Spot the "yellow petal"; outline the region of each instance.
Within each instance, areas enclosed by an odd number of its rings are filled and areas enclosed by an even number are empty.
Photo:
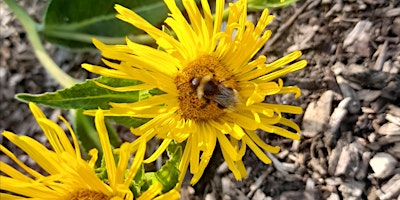
[[[258,158],[266,164],[270,164],[271,162],[271,161],[259,147],[247,136],[244,136],[243,139],[249,147],[255,154]]]
[[[161,144],[157,149],[150,157],[143,161],[145,163],[150,163],[155,161],[166,149],[172,141],[172,139],[164,139],[164,140]]]
[[[103,112],[100,109],[96,111],[95,122],[96,130],[97,130],[99,134],[100,144],[101,144],[105,160],[108,178],[110,182],[111,187],[115,187],[117,183],[115,178],[116,174],[116,167],[113,154],[112,149],[108,135],[107,129],[105,125]]]

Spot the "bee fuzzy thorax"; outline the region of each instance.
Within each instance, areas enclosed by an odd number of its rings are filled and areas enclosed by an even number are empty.
[[[218,107],[223,108],[234,109],[239,101],[238,94],[236,90],[224,85],[221,81],[214,80],[212,77],[207,75],[201,78],[194,78],[191,82],[197,94],[197,97],[200,99],[204,98],[208,101],[213,101],[217,103]]]
[[[205,93],[205,89],[209,94],[214,88],[214,84],[208,83],[210,82],[212,78],[209,76],[205,76],[201,78],[195,78],[192,80],[192,84],[195,89],[197,93],[197,97],[200,99],[203,98],[203,97]]]

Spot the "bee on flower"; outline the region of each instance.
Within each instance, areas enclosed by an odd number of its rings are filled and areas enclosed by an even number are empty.
[[[117,91],[132,91],[158,89],[164,93],[152,96],[147,99],[132,103],[110,103],[111,109],[103,111],[105,116],[126,116],[142,118],[152,118],[146,124],[130,130],[139,137],[133,144],[143,141],[148,141],[155,137],[163,140],[160,146],[144,163],[151,162],[161,155],[172,141],[186,142],[181,162],[179,166],[180,174],[179,179],[181,183],[188,168],[193,176],[190,183],[194,184],[199,180],[208,164],[218,141],[224,158],[235,178],[239,180],[247,176],[245,167],[242,159],[248,146],[264,163],[272,163],[263,151],[277,153],[281,148],[266,144],[254,131],[259,129],[295,140],[300,140],[300,129],[295,123],[283,117],[282,113],[298,114],[302,113],[302,109],[296,106],[265,103],[264,98],[271,95],[293,93],[297,98],[300,94],[300,89],[294,86],[284,86],[280,77],[306,67],[306,60],[295,61],[302,55],[300,51],[293,52],[273,62],[266,64],[267,60],[265,56],[254,57],[271,36],[271,31],[264,29],[273,18],[265,8],[257,24],[247,21],[247,1],[243,0],[229,4],[229,13],[225,28],[222,28],[225,0],[217,0],[214,17],[207,1],[201,0],[201,10],[193,0],[183,0],[184,7],[187,12],[187,18],[181,13],[174,0],[164,0],[171,13],[164,23],[175,33],[173,37],[150,24],[136,13],[119,5],[114,6],[118,13],[117,18],[127,22],[149,34],[159,46],[157,49],[126,40],[127,45],[107,45],[95,39],[93,41],[95,45],[102,53],[106,67],[83,64],[83,68],[91,72],[108,77],[141,81],[142,84],[124,87],[113,87],[98,83],[102,87]],[[95,112],[90,110],[85,112],[94,116]]]

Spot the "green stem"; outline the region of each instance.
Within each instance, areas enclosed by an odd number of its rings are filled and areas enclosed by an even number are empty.
[[[72,86],[78,82],[73,78],[60,69],[57,65],[50,57],[45,50],[42,43],[39,35],[37,31],[37,25],[19,5],[13,0],[4,0],[7,5],[9,6],[20,21],[26,32],[29,40],[34,50],[36,56],[44,67],[59,84],[64,87],[68,87]]]

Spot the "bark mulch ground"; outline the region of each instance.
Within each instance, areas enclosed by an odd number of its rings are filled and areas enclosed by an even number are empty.
[[[302,141],[292,141],[265,133],[259,132],[266,142],[283,147],[278,155],[269,155],[274,163],[266,166],[249,150],[244,159],[248,172],[248,178],[237,182],[218,156],[218,151],[200,183],[194,186],[185,185],[182,189],[182,199],[240,199],[264,200],[275,199],[283,200],[296,199],[327,199],[331,200],[348,199],[400,199],[400,106],[400,0],[300,0],[295,4],[283,9],[270,10],[276,17],[269,27],[274,33],[271,39],[259,53],[267,55],[268,61],[272,61],[294,50],[302,50],[304,59],[309,63],[305,69],[284,77],[285,84],[299,86],[302,90],[302,96],[296,99],[289,94],[267,99],[267,101],[301,106],[305,111],[302,115],[288,116],[302,127]],[[24,92],[36,94],[54,91],[60,87],[47,74],[35,57],[23,29],[4,2],[0,2],[0,82],[1,86],[0,97],[0,128],[34,137],[45,144],[45,141],[26,104],[13,99],[15,94]],[[74,77],[83,80],[92,76],[79,67],[82,62],[98,63],[100,56],[96,53],[74,53],[67,50],[46,44],[47,49],[57,64]],[[24,1],[19,2],[36,19],[40,19],[45,1]],[[0,138],[0,142],[20,155],[20,159],[33,166],[33,161]],[[60,113],[67,114],[63,111],[43,108],[54,121]],[[260,13],[249,13],[249,19],[256,20]],[[5,156],[0,154],[0,160],[6,160]]]

